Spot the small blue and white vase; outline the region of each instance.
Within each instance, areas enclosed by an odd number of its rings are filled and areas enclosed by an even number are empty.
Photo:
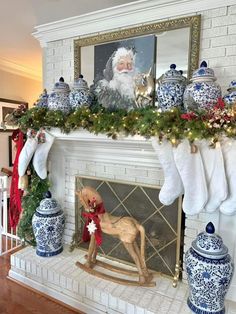
[[[207,62],[203,61],[200,66],[200,68],[194,71],[193,75],[191,79],[192,83],[187,86],[184,93],[184,106],[186,111],[190,111],[195,109],[209,109],[213,107],[221,96],[222,95],[220,86],[216,82],[215,84],[216,78],[213,70],[207,67]]]
[[[55,199],[51,199],[51,193],[47,192],[46,198],[41,201],[39,206],[33,216],[32,221],[32,225],[37,245],[36,248],[36,254],[40,256],[46,257],[55,256],[63,251],[62,238],[65,225],[65,217],[63,212],[60,206]]]
[[[83,79],[83,75],[79,75],[79,77],[74,83],[73,89],[72,90],[69,95],[70,104],[72,108],[76,110],[82,106],[90,106],[92,103],[92,97],[89,91],[88,85],[86,81]]]
[[[215,233],[214,225],[211,222],[206,225],[206,231],[199,233],[196,239],[192,243],[192,247],[187,251],[185,256],[186,270],[188,278],[189,289],[188,306],[194,313],[201,314],[224,314],[225,312],[224,300],[230,284],[233,274],[233,264],[227,248],[223,243],[222,238]]]
[[[166,111],[169,110],[174,107],[178,107],[182,109],[183,103],[183,96],[186,84],[185,82],[186,78],[182,75],[182,71],[180,71],[176,70],[176,65],[171,63],[169,71],[165,72],[160,81],[159,85],[157,89],[157,96],[158,106],[162,111]]]
[[[55,83],[53,90],[53,92],[49,95],[48,102],[48,106],[49,110],[59,110],[63,112],[65,114],[69,114],[71,110],[71,107],[69,99],[69,95],[70,89],[68,84],[63,81],[65,80],[61,77],[59,80],[59,82]]]
[[[230,84],[228,90],[227,88],[228,94],[226,94],[223,98],[223,99],[226,104],[226,105],[231,106],[236,105],[236,80],[232,80]]]
[[[49,94],[48,96],[47,91],[48,90],[44,89],[42,94],[40,94],[39,98],[36,102],[35,105],[38,107],[43,108],[47,108],[48,106],[48,100]]]

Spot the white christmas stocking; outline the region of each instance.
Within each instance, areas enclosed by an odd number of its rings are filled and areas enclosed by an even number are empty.
[[[200,150],[201,155],[204,166],[207,185],[208,191],[208,200],[205,206],[205,210],[208,212],[212,212],[216,210],[221,205],[222,201],[226,199],[228,192],[223,156],[220,143],[218,142],[215,148],[209,148],[209,142],[205,140],[201,140],[203,141],[199,141],[198,146]]]
[[[236,141],[232,139],[229,139],[225,138],[222,142],[222,149],[225,166],[226,176],[228,184],[228,197],[221,203],[220,207],[220,211],[225,214],[231,215],[235,213],[236,213]]]
[[[45,132],[45,142],[41,143],[39,143],[34,155],[33,161],[33,165],[36,172],[41,179],[46,179],[47,175],[47,160],[48,154],[52,145],[54,141],[54,136],[47,132]]]
[[[36,149],[38,144],[38,136],[39,132],[35,135],[32,130],[29,130],[27,133],[28,138],[24,145],[24,146],[21,151],[19,156],[18,169],[18,173],[20,177],[24,176],[25,173],[29,164]]]
[[[202,211],[207,201],[208,197],[207,187],[206,182],[204,169],[203,164],[201,157],[200,152],[191,153],[191,148],[188,140],[183,140],[174,150],[174,158],[184,186],[184,190],[183,209],[186,214],[195,215]]]
[[[171,143],[165,140],[160,144],[156,138],[152,138],[152,144],[155,151],[157,155],[163,169],[164,175],[164,183],[159,194],[159,199],[161,203],[168,206],[173,203],[176,198],[183,194],[184,191],[182,181],[180,177],[179,173],[176,167],[174,159],[173,150]]]

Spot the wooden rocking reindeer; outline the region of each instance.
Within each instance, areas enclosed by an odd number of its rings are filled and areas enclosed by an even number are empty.
[[[90,273],[104,279],[123,284],[132,285],[151,286],[155,286],[155,282],[151,281],[153,276],[148,271],[145,261],[145,228],[137,222],[133,217],[121,217],[113,216],[105,211],[102,198],[98,192],[91,187],[85,187],[80,191],[76,192],[82,205],[86,211],[83,215],[87,220],[85,227],[84,226],[83,240],[86,241],[90,240],[86,263],[81,265],[80,261],[76,263],[77,266]],[[97,253],[97,246],[102,244],[102,232],[111,235],[120,239],[136,265],[138,272],[110,265],[96,259]],[[139,281],[124,279],[106,274],[93,269],[95,265],[100,266],[113,271],[131,276],[139,276]],[[138,234],[140,234],[141,242],[140,249],[138,246],[136,239]]]

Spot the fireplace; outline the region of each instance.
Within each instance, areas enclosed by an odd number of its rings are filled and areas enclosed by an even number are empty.
[[[134,218],[145,227],[146,235],[146,258],[147,268],[174,277],[176,265],[182,262],[182,253],[180,257],[180,244],[183,243],[180,230],[181,202],[177,200],[170,206],[165,206],[160,203],[158,196],[160,187],[152,185],[137,184],[104,179],[105,178],[83,177],[78,176],[76,179],[76,190],[80,190],[83,186],[91,186],[97,190],[102,196],[106,210],[115,216],[121,217],[130,216]],[[98,251],[99,254],[107,258],[118,260],[124,263],[130,263],[133,261],[119,239],[103,234],[103,242]],[[83,208],[77,199],[75,206],[75,235],[76,242],[74,245],[84,249],[88,249],[88,243],[84,243],[81,239],[84,226],[84,219],[82,215]]]
[[[182,282],[178,282],[176,289],[173,288],[173,274],[177,279],[179,272],[179,264],[174,264],[183,253],[175,247],[180,247],[185,252],[189,247],[196,234],[203,230],[206,223],[210,220],[221,228],[221,234],[228,236],[233,229],[227,227],[235,223],[233,219],[224,215],[204,213],[194,216],[182,216],[183,221],[181,225],[181,215],[177,215],[177,222],[173,217],[173,213],[177,212],[177,208],[181,208],[181,199],[177,200],[172,206],[164,208],[158,201],[158,192],[164,181],[163,173],[156,155],[152,147],[151,141],[138,136],[132,137],[120,137],[115,141],[103,135],[95,135],[82,130],[74,131],[67,135],[56,129],[49,130],[56,138],[50,152],[49,161],[50,180],[52,183],[51,192],[61,205],[66,215],[66,226],[64,236],[64,251],[59,255],[51,259],[36,258],[34,249],[30,247],[18,252],[12,256],[11,265],[9,276],[29,285],[87,313],[141,313],[145,311],[154,314],[158,308],[164,313],[189,313],[186,304],[186,298],[188,294],[185,269],[183,264]],[[147,251],[148,267],[157,271],[162,271],[165,276],[157,276],[157,282],[156,287],[148,288],[138,287],[127,287],[99,279],[84,272],[75,265],[77,261],[84,263],[85,250],[81,247],[70,252],[69,247],[76,231],[82,230],[82,222],[78,215],[80,210],[75,191],[83,185],[91,185],[97,188],[104,198],[106,209],[119,213],[123,208],[125,215],[132,203],[136,204],[135,211],[130,211],[131,216],[138,212],[137,218],[145,226],[148,235],[147,244]],[[118,252],[113,258],[110,254],[113,238],[103,241],[108,243],[109,247],[103,250],[109,259],[109,263],[121,267],[120,262],[116,261]],[[151,229],[149,222],[154,220],[158,217],[157,221],[166,220],[167,224],[163,224],[161,228]],[[227,296],[227,300],[235,300],[235,287],[233,278],[232,284]],[[117,197],[112,201],[107,200],[106,194],[110,187],[114,190]],[[176,224],[181,227],[182,235],[178,237],[171,231]],[[158,251],[161,257],[152,263],[152,252],[156,256],[150,248]],[[162,228],[167,225],[171,237],[166,242],[165,233]],[[128,258],[124,255],[122,267],[130,268]],[[146,208],[153,208],[153,213],[148,212],[147,218],[142,216]],[[172,250],[171,254],[163,256],[163,252]],[[116,241],[114,247],[120,248]],[[77,233],[77,238],[82,238]],[[162,259],[166,262],[159,263]],[[104,260],[102,256],[97,257]]]

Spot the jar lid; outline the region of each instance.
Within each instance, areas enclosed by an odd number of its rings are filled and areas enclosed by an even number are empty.
[[[214,259],[220,259],[226,256],[228,252],[228,251],[227,247],[223,244],[223,240],[222,239],[219,235],[215,233],[215,228],[212,222],[209,222],[206,227],[206,231],[199,233],[197,237],[192,243],[192,248],[200,255],[207,258]]]
[[[50,191],[48,191],[45,196],[47,197],[42,200],[41,201],[39,206],[36,210],[37,212],[41,214],[46,215],[54,214],[60,211],[61,209],[60,205],[59,205],[55,199],[51,198],[51,194]]]
[[[177,82],[184,81],[184,76],[183,78],[182,73],[184,72],[176,70],[176,66],[175,64],[171,64],[170,66],[170,70],[166,71],[163,76],[162,81],[163,82]]]
[[[88,83],[83,79],[83,75],[79,75],[79,78],[76,80],[74,82],[73,88],[77,90],[88,90]]]
[[[207,63],[206,61],[202,61],[199,68],[195,71],[194,71],[192,76],[191,81],[202,79],[209,79],[213,81],[217,80],[216,79],[213,69],[207,67]]]
[[[234,80],[230,82],[229,87],[227,90],[228,91],[232,91],[236,90],[236,80]]]
[[[64,78],[62,76],[59,80],[59,82],[56,82],[54,86],[53,91],[59,93],[57,92],[62,93],[68,93],[70,92],[70,88],[68,84],[64,82]]]

